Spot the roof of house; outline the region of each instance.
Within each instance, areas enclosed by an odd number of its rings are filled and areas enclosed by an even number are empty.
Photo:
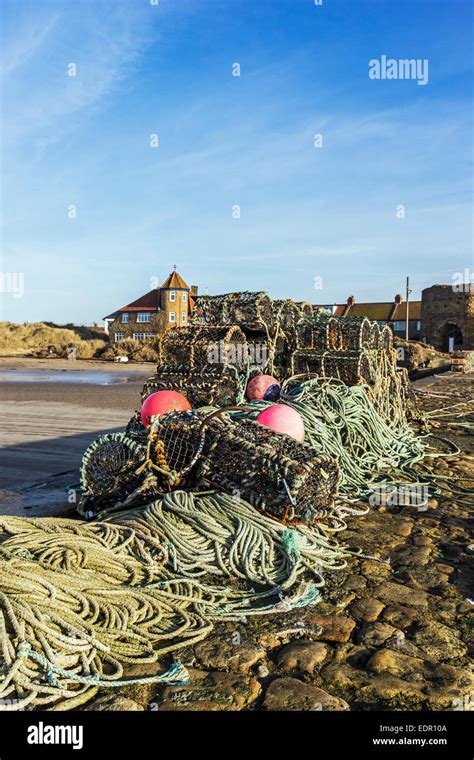
[[[371,320],[383,321],[394,320],[401,321],[406,319],[406,302],[400,303],[394,312],[394,302],[374,302],[370,303],[354,303],[346,313],[347,316],[366,317]],[[421,301],[409,301],[409,320],[421,320]],[[348,304],[338,304],[333,312],[337,316],[342,316]]]
[[[160,288],[155,288],[132,302],[118,309],[114,312],[103,318],[106,319],[111,319],[116,317],[120,312],[127,311],[160,311],[159,300],[160,290],[165,289],[184,289],[190,291],[190,288],[178,272],[173,271],[167,278]],[[194,306],[194,301],[189,295],[190,306],[191,310]]]
[[[171,288],[191,290],[190,288],[179,273],[177,271],[173,271],[167,278],[163,284],[161,285],[161,289],[173,289]]]

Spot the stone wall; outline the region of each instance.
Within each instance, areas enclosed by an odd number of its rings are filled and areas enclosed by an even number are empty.
[[[448,336],[456,331],[458,340],[462,336],[462,342],[456,341],[456,348],[474,348],[474,292],[471,292],[473,286],[466,285],[459,292],[455,291],[451,285],[435,285],[422,291],[422,305],[421,309],[422,327],[422,338],[439,350],[448,351]]]

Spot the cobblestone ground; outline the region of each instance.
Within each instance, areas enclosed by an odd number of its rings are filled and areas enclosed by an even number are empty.
[[[473,574],[471,561],[474,543],[468,532],[468,506],[461,502],[452,486],[455,477],[474,479],[474,444],[462,427],[447,429],[444,422],[436,432],[449,437],[463,450],[459,456],[427,460],[434,473],[447,477],[448,489],[429,501],[426,509],[407,506],[374,506],[366,517],[350,519],[343,539],[348,545],[386,561],[352,558],[346,569],[329,577],[321,605],[289,613],[252,619],[247,623],[220,624],[206,640],[180,654],[191,672],[190,685],[159,688],[139,685],[117,693],[101,693],[85,710],[339,710],[408,709],[449,710],[474,709],[474,672],[470,667],[469,648],[472,644]],[[432,397],[421,400],[422,408],[432,409],[474,397],[474,378],[451,375],[424,389],[450,395],[451,399]],[[133,669],[133,674],[152,675],[157,665]]]

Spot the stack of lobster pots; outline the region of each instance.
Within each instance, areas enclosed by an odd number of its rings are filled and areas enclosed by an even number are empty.
[[[291,373],[291,358],[297,347],[297,324],[301,318],[312,318],[313,308],[308,302],[296,303],[290,300],[273,300],[264,292],[237,292],[221,295],[196,297],[194,309],[188,327],[177,327],[165,332],[159,342],[160,363],[154,376],[146,382],[142,395],[143,399],[157,390],[171,389],[184,392],[193,407],[204,406],[223,406],[237,403],[242,394],[242,385],[248,372],[266,372],[274,375],[282,381]]]

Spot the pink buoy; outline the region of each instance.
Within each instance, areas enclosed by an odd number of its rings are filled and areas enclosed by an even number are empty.
[[[146,428],[150,426],[150,418],[157,415],[163,415],[173,411],[186,411],[192,408],[189,402],[184,395],[176,391],[170,390],[163,390],[154,393],[147,397],[143,403],[141,409],[141,419],[143,424]]]
[[[246,398],[250,400],[258,399],[275,400],[279,397],[280,386],[277,379],[269,375],[263,374],[255,376],[248,382],[246,390]]]
[[[257,420],[259,423],[277,432],[290,436],[300,442],[304,440],[304,425],[303,420],[298,412],[291,407],[284,404],[274,404],[263,411],[258,415]]]

